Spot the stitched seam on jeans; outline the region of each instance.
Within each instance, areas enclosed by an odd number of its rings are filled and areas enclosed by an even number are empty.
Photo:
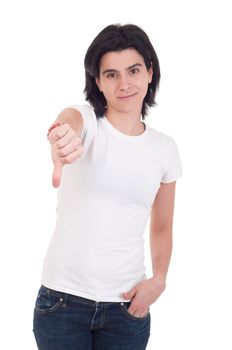
[[[128,311],[125,305],[124,304],[120,304],[121,308],[121,309],[125,315],[126,316],[131,319],[134,320],[142,321],[147,319],[147,318],[149,314],[149,310],[148,313],[145,315],[147,316],[142,317],[138,317],[134,316],[128,312]]]
[[[35,310],[39,312],[39,313],[43,313],[43,314],[56,311],[61,306],[63,302],[63,299],[61,300],[54,305],[53,307],[45,309],[40,309],[36,304],[35,306]]]

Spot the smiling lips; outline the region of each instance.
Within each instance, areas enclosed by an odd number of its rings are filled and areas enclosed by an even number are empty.
[[[124,96],[120,96],[117,98],[122,99],[127,99],[136,95],[137,94],[131,94],[133,95]]]

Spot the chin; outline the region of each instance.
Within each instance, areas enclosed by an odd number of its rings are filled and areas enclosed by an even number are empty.
[[[122,108],[117,108],[117,111],[123,113],[129,113],[134,112],[138,109],[134,108],[130,108],[126,106],[124,107],[126,108],[124,108],[120,107]]]

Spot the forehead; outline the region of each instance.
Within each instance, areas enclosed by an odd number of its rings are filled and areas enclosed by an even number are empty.
[[[139,63],[145,65],[143,57],[136,49],[132,48],[128,48],[120,51],[114,51],[105,53],[101,58],[100,63],[100,69],[113,68],[115,69],[120,68],[126,68],[136,63]]]

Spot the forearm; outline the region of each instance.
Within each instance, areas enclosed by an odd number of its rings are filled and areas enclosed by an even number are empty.
[[[158,232],[150,232],[150,247],[152,264],[153,276],[154,278],[159,279],[165,283],[166,282],[166,278],[168,271],[168,269],[170,262],[172,250],[172,232],[168,231],[162,231]]]

